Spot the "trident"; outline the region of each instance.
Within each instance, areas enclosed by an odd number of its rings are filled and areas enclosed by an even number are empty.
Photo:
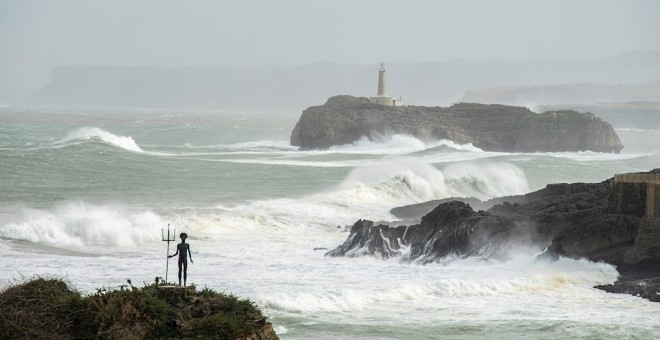
[[[169,256],[169,246],[170,242],[172,242],[176,240],[176,230],[175,228],[171,236],[170,235],[170,225],[168,222],[168,229],[167,238],[165,238],[164,232],[163,228],[161,231],[162,237],[162,241],[166,241],[167,243],[166,265],[166,271],[165,284],[169,283],[168,282],[168,278]]]

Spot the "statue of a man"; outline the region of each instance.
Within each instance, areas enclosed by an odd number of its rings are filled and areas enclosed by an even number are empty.
[[[184,286],[186,286],[187,276],[187,259],[189,255],[191,263],[194,263],[192,257],[189,244],[185,242],[188,236],[185,232],[180,234],[181,242],[177,246],[177,250],[174,254],[169,256],[169,258],[179,255],[178,262],[178,273],[179,287],[181,284],[182,271],[183,269]]]

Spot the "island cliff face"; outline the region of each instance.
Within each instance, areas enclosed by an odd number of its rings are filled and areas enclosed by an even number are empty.
[[[396,107],[383,106],[372,103],[367,98],[342,95],[329,98],[324,105],[311,107],[304,110],[291,135],[291,145],[298,146],[302,149],[322,149],[337,145],[350,144],[364,137],[371,139],[384,135],[397,134],[411,135],[424,140],[435,140],[446,139],[463,144],[471,143],[475,146],[487,151],[520,152],[550,152],[573,151],[620,152],[623,146],[611,125],[590,113],[581,113],[573,111],[555,111],[537,114],[524,107],[460,103],[447,108],[414,106]]]
[[[654,301],[660,301],[660,215],[660,168],[644,174],[620,175],[601,183],[552,184],[541,190],[525,195],[494,199],[493,202],[482,202],[483,206],[493,205],[486,211],[474,211],[465,199],[441,203],[421,218],[421,223],[407,226],[374,225],[372,221],[359,220],[351,227],[350,234],[344,243],[325,255],[350,257],[371,256],[382,258],[400,256],[405,262],[426,263],[439,261],[451,254],[463,257],[477,256],[505,260],[513,247],[526,246],[547,250],[539,257],[555,259],[561,256],[601,261],[616,265],[621,275],[617,284],[597,287],[607,291],[639,295]],[[417,207],[408,207],[398,212],[411,213],[428,206],[421,205]],[[402,247],[409,247],[409,251],[403,256]],[[644,181],[635,181],[636,177],[643,177]]]

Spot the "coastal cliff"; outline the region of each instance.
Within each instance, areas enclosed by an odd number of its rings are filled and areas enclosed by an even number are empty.
[[[302,149],[322,149],[337,145],[350,144],[364,137],[374,139],[384,135],[399,134],[411,135],[424,140],[436,140],[445,139],[464,144],[471,143],[475,146],[487,151],[518,152],[550,152],[573,151],[620,152],[623,146],[611,125],[590,113],[582,113],[568,110],[547,112],[542,114],[537,114],[524,107],[460,103],[447,108],[414,106],[396,107],[381,106],[370,102],[367,98],[343,95],[329,98],[324,105],[310,107],[304,110],[291,135],[291,145],[298,146]]]
[[[400,256],[404,262],[427,263],[436,262],[451,254],[466,257],[476,256],[506,260],[512,249],[521,246],[547,250],[539,257],[553,259],[561,256],[606,262],[617,266],[621,276],[616,284],[598,287],[607,291],[639,295],[654,301],[660,301],[660,260],[660,221],[656,215],[660,209],[648,209],[648,195],[660,196],[649,188],[656,182],[626,182],[618,177],[599,183],[553,184],[530,194],[497,199],[487,211],[474,211],[470,205],[459,200],[444,202],[422,217],[420,223],[407,226],[374,225],[371,221],[359,220],[352,226],[347,240],[337,248],[328,252],[326,256],[373,256],[381,258]],[[641,175],[660,179],[660,168]],[[404,213],[418,210],[426,206],[398,210]],[[405,256],[401,251],[404,246],[410,248]],[[482,202],[486,207],[490,202]]]

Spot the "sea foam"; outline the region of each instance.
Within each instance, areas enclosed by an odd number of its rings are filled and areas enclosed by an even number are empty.
[[[442,169],[438,169],[432,165],[425,163],[422,159],[410,157],[401,157],[384,159],[367,166],[358,167],[351,171],[339,187],[343,189],[368,187],[373,195],[380,196],[375,199],[382,199],[386,196],[398,198],[400,204],[408,200],[416,202],[451,197],[476,197],[482,199],[504,196],[524,194],[529,192],[528,182],[524,173],[519,167],[505,162],[487,162],[483,161],[454,163]]]
[[[601,263],[595,263],[584,260],[561,259],[555,262],[536,261],[533,257],[526,256],[510,262],[481,262],[468,259],[454,261],[448,266],[429,265],[424,268],[402,268],[393,266],[386,262],[375,264],[375,268],[365,267],[360,274],[368,276],[383,274],[383,270],[415,271],[414,280],[399,278],[398,273],[392,273],[392,278],[373,283],[372,289],[362,289],[362,287],[326,286],[322,281],[318,290],[279,292],[261,296],[260,303],[266,307],[293,313],[341,313],[367,311],[373,311],[373,306],[393,306],[400,303],[417,305],[420,310],[435,310],[439,305],[448,306],[459,304],[484,303],[480,300],[521,299],[541,302],[549,297],[557,297],[589,293],[594,285],[611,283],[616,280],[618,273],[613,266]],[[325,278],[329,281],[336,280],[345,273],[339,272]],[[356,259],[343,259],[345,266],[352,267]]]
[[[522,169],[509,163],[503,162],[482,162],[469,162],[453,163],[444,168],[442,171],[450,188],[450,192],[452,196],[461,197],[474,197],[482,199],[488,199],[496,197],[525,194],[529,192],[529,187],[527,179]]]
[[[270,199],[239,202],[231,205],[157,213],[147,210],[129,209],[120,205],[97,205],[81,202],[63,202],[49,209],[27,209],[12,218],[11,222],[0,227],[0,236],[63,247],[71,246],[102,245],[115,247],[136,246],[155,240],[163,226],[170,222],[180,230],[188,230],[201,239],[207,237],[211,239],[221,235],[251,235],[258,234],[285,235],[294,242],[299,242],[300,236],[314,231],[335,239],[336,225],[351,225],[358,219],[385,220],[395,219],[388,211],[393,207],[454,196],[488,198],[498,195],[512,195],[524,193],[527,188],[525,176],[519,168],[507,163],[478,164],[466,163],[447,167],[441,170],[414,157],[393,157],[365,166],[355,168],[335,187],[303,197]]]
[[[95,140],[115,146],[128,151],[143,153],[145,151],[141,149],[132,137],[128,136],[119,136],[99,128],[95,127],[82,127],[70,132],[64,139],[49,143],[48,147],[55,147],[59,148],[77,144],[86,141]]]
[[[445,147],[460,151],[483,152],[483,150],[473,146],[471,143],[465,144],[456,143],[450,140],[444,140],[425,141],[413,136],[401,134],[393,134],[391,135],[383,135],[374,137],[371,139],[364,137],[351,144],[341,145],[331,147],[325,152],[336,153],[376,154],[407,154],[435,148],[440,147]]]
[[[159,240],[161,227],[166,224],[158,215],[150,211],[141,211],[121,206],[101,205],[94,205],[81,202],[69,202],[60,204],[49,210],[24,208],[14,221],[0,226],[0,234],[4,237],[51,245],[59,247],[96,245],[101,246],[126,247],[134,247]]]

